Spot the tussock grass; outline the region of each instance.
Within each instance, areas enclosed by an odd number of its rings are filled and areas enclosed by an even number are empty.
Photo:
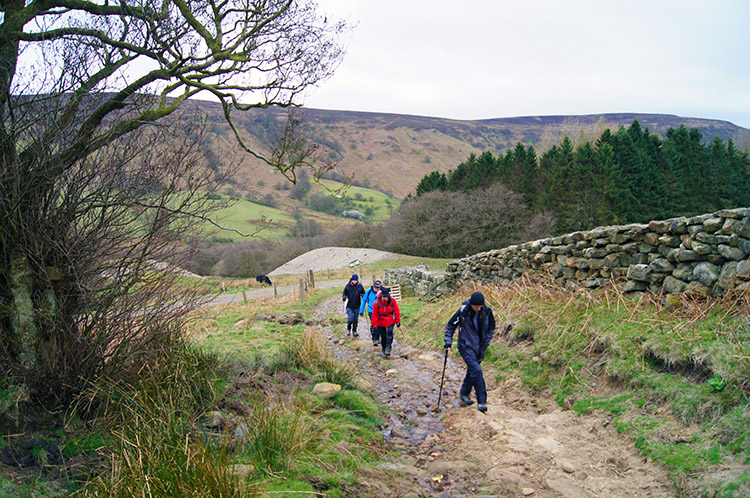
[[[186,346],[165,353],[159,362],[142,371],[139,380],[132,384],[104,382],[90,390],[79,402],[79,409],[96,406],[99,414],[98,427],[113,443],[107,446],[108,461],[106,470],[95,476],[74,496],[87,497],[181,496],[258,496],[253,488],[238,480],[231,470],[232,457],[223,441],[204,438],[195,422],[201,412],[213,402],[215,395],[213,384],[222,371],[217,357]]]
[[[323,486],[335,495],[341,483],[354,481],[357,469],[379,458],[381,411],[372,394],[359,390],[355,369],[336,360],[317,331],[301,326],[280,326],[272,321],[237,327],[238,319],[246,318],[250,307],[241,305],[199,314],[193,324],[198,330],[188,336],[198,339],[212,336],[211,349],[198,349],[191,344],[172,350],[142,372],[137,382],[104,382],[90,389],[79,401],[77,413],[98,414],[95,431],[67,446],[69,452],[100,454],[98,470],[87,477],[85,485],[74,494],[78,497],[189,496],[246,497],[263,496],[291,496],[314,493]],[[275,379],[323,379],[341,384],[346,388],[333,398],[325,400],[312,396],[305,388],[315,381],[293,385],[273,383]],[[239,328],[255,342],[256,355],[228,355],[240,339],[231,336]],[[299,310],[300,305],[289,300],[274,301],[274,311]],[[324,297],[312,295],[308,301],[309,308]],[[216,420],[216,414],[221,412],[221,426],[206,421]],[[229,334],[226,347],[220,347],[222,335]],[[253,309],[262,310],[265,303],[256,303]],[[241,466],[246,472],[242,477],[235,471]],[[281,330],[283,341],[277,341]]]
[[[343,387],[354,387],[356,384],[357,372],[353,365],[336,360],[334,356],[319,333],[312,329],[306,329],[301,336],[287,344],[284,353],[289,356],[293,365],[309,372],[317,372],[316,378],[341,385]]]
[[[535,282],[525,279],[504,287],[468,287],[433,304],[405,303],[410,326],[403,328],[413,343],[440,348],[445,324],[456,309],[474,290],[482,290],[496,317],[498,335],[485,356],[501,381],[517,377],[528,390],[553,397],[561,407],[611,417],[616,428],[633,439],[642,452],[671,469],[678,485],[716,496],[746,496],[750,491],[750,370],[750,300],[746,294],[706,300],[670,297],[668,304],[663,297],[650,294],[624,295],[615,285],[592,292],[564,290],[550,281]],[[673,436],[674,424],[690,435],[683,440]],[[515,324],[511,331],[503,336],[501,330],[506,322]]]
[[[317,424],[315,418],[308,415],[302,410],[293,407],[274,405],[264,402],[260,402],[252,406],[250,413],[243,422],[246,432],[237,444],[239,451],[238,456],[241,460],[251,462],[267,475],[273,475],[293,469],[297,460],[317,447],[320,442],[318,436],[314,430]]]

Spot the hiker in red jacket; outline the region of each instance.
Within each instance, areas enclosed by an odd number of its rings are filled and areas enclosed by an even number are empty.
[[[390,289],[387,287],[381,287],[380,293],[373,306],[372,319],[372,325],[375,329],[375,335],[379,338],[384,356],[388,359],[391,355],[391,349],[393,338],[393,331],[394,325],[400,327],[400,312],[396,300],[390,296]]]

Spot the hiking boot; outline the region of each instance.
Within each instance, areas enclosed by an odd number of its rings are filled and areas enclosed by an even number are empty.
[[[356,331],[354,332],[353,333],[353,337],[359,337],[359,335]]]
[[[488,409],[486,404],[480,403],[477,408],[478,408],[479,411],[485,413],[483,412],[487,412],[487,408]]]
[[[468,406],[473,405],[474,401],[470,396],[466,395],[460,394],[459,399],[460,397],[460,402],[462,406]]]
[[[373,340],[373,346],[376,347],[380,345],[380,342],[376,340]]]
[[[386,358],[389,358],[391,355],[391,349],[392,348],[388,347],[384,350],[384,354]]]

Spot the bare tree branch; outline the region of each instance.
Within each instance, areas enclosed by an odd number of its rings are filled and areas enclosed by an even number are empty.
[[[81,0],[0,0],[0,313],[0,368],[6,380],[26,385],[34,400],[66,402],[90,380],[138,368],[151,352],[170,345],[179,334],[181,312],[190,307],[191,288],[181,285],[178,276],[163,269],[190,254],[206,225],[227,229],[210,218],[216,205],[210,198],[228,171],[204,168],[202,117],[181,115],[186,100],[202,94],[220,101],[241,150],[259,158],[294,181],[296,168],[317,168],[317,146],[298,136],[299,120],[292,119],[268,158],[245,143],[232,119],[232,112],[271,106],[296,107],[298,94],[328,78],[344,53],[336,38],[346,26],[319,17],[314,3],[307,0],[131,0],[120,2],[92,2]]]

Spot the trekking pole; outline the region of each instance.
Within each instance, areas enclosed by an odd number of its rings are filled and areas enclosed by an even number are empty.
[[[445,348],[445,352],[444,361],[441,378],[440,384],[439,395],[437,405],[435,410],[439,412],[444,379],[447,362],[449,348]]]

